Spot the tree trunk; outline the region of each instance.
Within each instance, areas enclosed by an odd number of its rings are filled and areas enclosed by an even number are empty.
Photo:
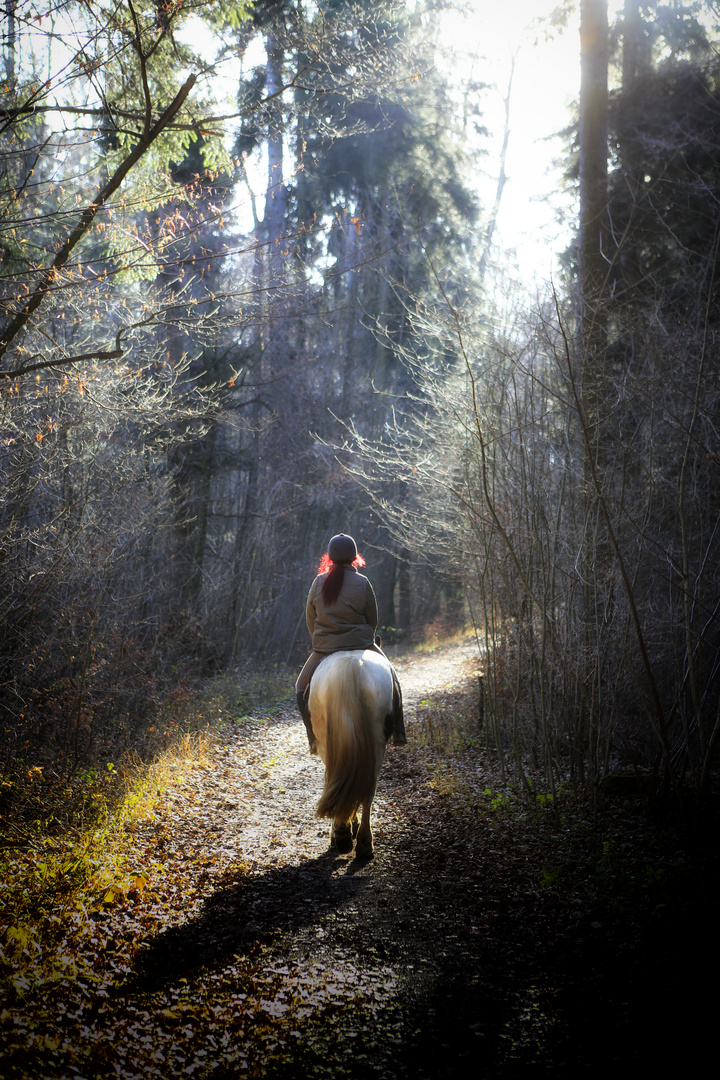
[[[411,553],[406,547],[400,551],[400,557],[397,568],[398,586],[398,626],[401,631],[406,632],[412,630],[412,586],[410,568]]]
[[[638,78],[649,66],[649,50],[638,0],[625,0],[622,25],[622,102],[625,110],[618,127],[619,152],[624,181],[632,199],[627,231],[617,258],[625,284],[631,286],[637,285],[642,276],[639,247],[635,240],[642,211],[639,207],[643,196],[644,161],[642,147],[637,136],[634,101],[634,93]]]
[[[5,0],[5,15],[6,21],[5,42],[5,75],[9,89],[14,89],[15,77],[16,20],[15,14],[17,6],[17,0]]]
[[[268,183],[265,208],[265,224],[269,246],[271,274],[271,286],[276,284],[282,268],[281,240],[284,234],[287,197],[287,189],[283,182],[283,131],[280,96],[272,97],[281,91],[284,54],[282,46],[274,34],[269,34],[267,40],[266,93],[270,115],[268,130]]]
[[[505,116],[503,138],[499,165],[500,165],[495,199],[486,230],[483,249],[479,265],[479,272],[480,280],[484,281],[487,270],[488,261],[501,204],[503,194],[507,180],[506,165],[510,134],[510,108],[515,65],[515,56],[513,56],[506,94],[504,101],[504,112]]]
[[[281,291],[285,272],[285,255],[283,241],[285,229],[287,190],[283,182],[283,129],[280,91],[282,86],[282,72],[284,60],[284,51],[275,34],[269,33],[266,40],[266,94],[269,112],[267,145],[268,161],[268,181],[266,193],[263,227],[264,238],[267,245],[264,261],[262,245],[258,254],[266,269],[266,280],[256,282],[262,297],[261,331],[262,335],[260,366],[257,373],[261,382],[269,377],[275,369],[275,359],[279,352],[279,332],[277,327],[282,325],[281,321],[273,316],[279,315]]]
[[[580,36],[581,44],[581,69],[579,147],[580,226],[579,233],[579,271],[581,298],[584,318],[596,308],[606,272],[606,248],[608,109],[608,84],[607,80],[608,44],[607,0],[582,0]]]
[[[605,607],[604,589],[609,578],[610,549],[604,534],[604,521],[601,509],[602,492],[595,489],[595,477],[603,484],[606,439],[601,432],[605,394],[605,326],[602,294],[607,272],[606,254],[608,111],[608,43],[607,0],[581,0],[581,77],[579,131],[579,181],[580,209],[578,251],[580,318],[578,343],[580,358],[579,385],[579,419],[583,432],[583,494],[585,529],[583,548],[584,650],[587,667],[583,677],[586,686],[598,688],[601,651],[601,625],[596,614]],[[592,691],[589,700],[583,699],[577,729],[585,753],[590,757],[596,700]]]

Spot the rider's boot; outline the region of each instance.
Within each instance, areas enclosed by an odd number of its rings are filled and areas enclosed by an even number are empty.
[[[406,745],[407,741],[404,724],[404,716],[402,700],[402,694],[399,682],[393,669],[393,710],[392,714],[393,726],[393,744],[397,746]]]
[[[304,691],[297,691],[296,696],[297,704],[304,723],[305,725],[311,754],[317,754],[317,741],[312,728],[307,698]]]

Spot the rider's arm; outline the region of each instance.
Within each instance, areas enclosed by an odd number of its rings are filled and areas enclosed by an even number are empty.
[[[312,638],[314,631],[317,615],[315,603],[317,578],[315,580],[309,590],[306,606],[306,624],[311,637]]]
[[[372,628],[375,633],[378,623],[378,610],[376,597],[372,586],[368,580],[366,587],[365,606],[365,617],[367,622]]]

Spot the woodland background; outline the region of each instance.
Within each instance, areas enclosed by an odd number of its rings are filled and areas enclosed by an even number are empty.
[[[568,204],[577,211],[577,242],[566,253],[562,277],[543,295],[530,295],[492,235],[506,177],[500,160],[495,205],[479,205],[476,178],[486,145],[481,58],[470,77],[443,55],[437,29],[445,3],[164,0],[5,0],[0,128],[0,760],[6,799],[20,776],[62,784],[152,745],[159,714],[170,717],[204,674],[269,664],[300,666],[306,652],[304,597],[328,538],[340,529],[357,536],[381,605],[381,632],[391,644],[474,627],[482,669],[483,735],[505,774],[552,793],[565,784],[593,798],[612,774],[635,774],[652,793],[706,806],[720,721],[720,591],[717,262],[720,219],[720,16],[712,3],[627,3],[613,26],[602,0],[581,0],[582,79],[576,116],[566,131]],[[254,198],[248,174],[263,167],[265,200]],[[229,79],[235,88],[232,109],[220,99]]]

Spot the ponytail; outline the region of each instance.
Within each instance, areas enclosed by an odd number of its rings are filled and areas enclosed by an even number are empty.
[[[335,603],[340,593],[344,579],[346,563],[342,562],[336,563],[332,561],[327,553],[325,553],[318,568],[318,574],[328,573],[326,579],[323,583],[321,590],[321,594],[326,604],[331,605]],[[365,561],[363,557],[358,554],[350,565],[357,567],[365,567]]]
[[[329,606],[335,603],[340,593],[344,579],[345,571],[345,563],[335,563],[330,570],[321,588],[321,593],[326,604]]]

